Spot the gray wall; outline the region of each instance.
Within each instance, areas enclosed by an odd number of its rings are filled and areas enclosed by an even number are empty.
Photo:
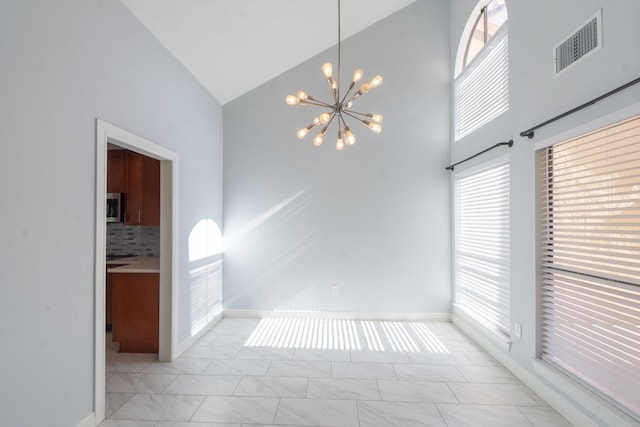
[[[204,217],[222,224],[222,107],[159,44],[119,1],[69,0],[57,3],[44,0],[5,0],[0,3],[0,131],[2,151],[0,158],[0,192],[3,206],[0,224],[0,339],[2,350],[0,369],[0,425],[73,427],[93,411],[94,309],[95,118],[103,119],[179,153],[179,340],[185,340],[191,329],[190,268],[186,243],[192,227]]]
[[[640,76],[640,56],[638,52],[640,4],[637,0],[539,0],[535,2],[508,1],[510,66],[510,110],[481,129],[452,145],[452,161],[458,161],[497,142],[512,139],[516,142],[512,149],[499,149],[455,169],[460,171],[507,153],[511,156],[511,320],[522,323],[522,339],[515,339],[509,357],[532,372],[532,358],[536,356],[536,272],[534,143],[571,129],[640,101],[640,87],[634,87],[537,131],[534,140],[519,137],[520,132],[605,93]],[[603,8],[603,48],[572,69],[557,77],[553,78],[553,48],[594,14],[599,8]],[[451,47],[452,67],[464,26],[477,0],[452,0],[451,5]]]
[[[376,136],[357,122],[350,125],[359,141],[339,153],[335,148],[337,130],[332,126],[321,148],[312,145],[316,129],[300,142],[295,132],[324,110],[311,106],[286,106],[284,97],[301,89],[324,101],[331,97],[320,67],[326,61],[333,62],[336,69],[337,47],[330,49],[224,106],[224,181],[225,251],[224,294],[225,308],[236,309],[353,312],[450,312],[449,175],[444,169],[449,159],[449,9],[446,1],[420,1],[342,42],[342,82],[346,86],[356,68],[363,68],[367,80],[380,73],[384,78],[383,85],[355,101],[354,110],[384,114],[383,132]],[[338,284],[340,295],[332,297],[330,287]],[[328,31],[333,31],[333,24],[327,24]]]

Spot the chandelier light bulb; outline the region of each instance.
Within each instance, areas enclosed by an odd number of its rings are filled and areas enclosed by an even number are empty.
[[[309,130],[305,127],[297,131],[297,135],[298,139],[302,139],[307,135],[308,131]]]
[[[322,70],[326,78],[329,79],[332,77],[332,70],[333,72],[332,64],[329,62],[327,62],[322,65]]]
[[[381,132],[382,128],[380,124],[378,123],[369,123],[368,126],[374,133],[378,134]]]
[[[286,98],[286,103],[289,105],[294,105],[299,104],[300,101],[299,98],[293,95],[288,95]]]
[[[319,117],[320,122],[323,124],[324,124],[328,123],[331,117],[332,116],[328,113],[322,113]]]
[[[351,145],[355,144],[356,140],[356,139],[352,131],[347,128],[346,128],[345,132],[345,136],[347,144],[350,145]]]
[[[324,137],[327,130],[327,126],[325,126],[318,135],[314,138],[313,142],[315,146],[320,146],[323,142]]]
[[[370,83],[363,83],[360,88],[360,92],[364,93],[368,93],[370,91],[371,87]]]
[[[383,79],[379,74],[372,79],[370,83],[369,83],[371,87],[376,87],[382,84],[383,80]]]
[[[367,115],[371,117],[372,121],[376,122],[377,123],[381,123],[383,120],[383,116],[379,114],[370,114],[372,115]]]
[[[363,76],[363,72],[361,69],[357,69],[354,73],[352,82],[355,83],[359,81]]]
[[[339,132],[339,136],[336,142],[336,148],[338,151],[342,151],[344,148],[344,142],[341,136],[341,132]]]
[[[297,93],[297,98],[301,101],[306,101],[308,98],[308,94],[301,90],[300,89]]]

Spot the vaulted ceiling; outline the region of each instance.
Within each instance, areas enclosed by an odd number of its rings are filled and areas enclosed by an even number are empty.
[[[224,104],[330,47],[337,44],[338,8],[336,0],[121,0],[154,36],[176,57],[219,102]],[[417,0],[341,0],[341,34],[343,40]]]

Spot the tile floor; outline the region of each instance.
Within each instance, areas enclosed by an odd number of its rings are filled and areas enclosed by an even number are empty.
[[[319,319],[223,319],[177,360],[170,363],[158,362],[155,355],[123,354],[108,349],[106,366],[107,418],[100,427],[249,427],[268,426],[379,427],[445,426],[450,427],[509,426],[562,427],[571,425],[451,323],[371,322]]]

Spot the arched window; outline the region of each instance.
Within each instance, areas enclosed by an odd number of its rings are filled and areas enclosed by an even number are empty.
[[[464,51],[463,67],[465,67],[480,51],[507,20],[507,12],[505,0],[493,0],[481,9],[476,19],[472,30],[469,35],[466,47]]]
[[[507,11],[505,0],[483,0],[470,17],[460,43],[456,62],[455,99],[455,141],[459,140],[509,109],[509,77]]]

